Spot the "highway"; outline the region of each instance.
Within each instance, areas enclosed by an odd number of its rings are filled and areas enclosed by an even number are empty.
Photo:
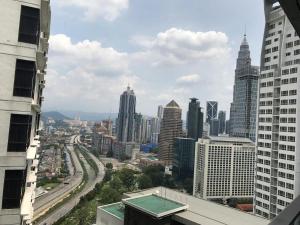
[[[95,185],[103,180],[104,176],[104,166],[94,155],[90,153],[85,149],[93,160],[95,161],[97,165],[99,170],[99,173],[96,178],[96,176],[95,172],[90,166],[83,156],[80,154],[79,156],[83,162],[88,174],[88,181],[84,188],[81,192],[77,194],[71,199],[66,202],[66,203],[59,207],[57,209],[50,213],[43,219],[37,224],[40,225],[46,225],[44,224],[50,225],[57,221],[57,220],[61,218],[71,211],[79,202],[81,197],[85,195],[93,189]],[[72,140],[76,143],[78,143],[78,138],[80,137],[76,137]]]
[[[82,181],[83,177],[83,170],[80,163],[74,150],[73,144],[71,144],[67,146],[67,147],[70,153],[71,157],[73,161],[73,165],[75,170],[75,174],[68,179],[66,182],[70,183],[68,184],[62,184],[60,185],[52,191],[36,199],[36,200],[33,206],[34,208],[34,220],[45,213],[46,213],[47,210],[55,205],[70,194],[73,190],[79,186]],[[71,137],[71,143],[74,143],[76,136]]]

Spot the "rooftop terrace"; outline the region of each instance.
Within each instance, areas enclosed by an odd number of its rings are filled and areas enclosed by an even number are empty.
[[[130,206],[138,209],[152,215],[156,217],[160,217],[174,213],[184,210],[188,208],[188,206],[172,200],[166,199],[162,197],[155,195],[151,194],[151,195],[142,196],[126,199],[123,200],[124,204],[126,204]]]
[[[121,220],[124,220],[124,207],[123,203],[119,202],[117,203],[116,203],[108,205],[101,207],[103,210],[117,218]]]

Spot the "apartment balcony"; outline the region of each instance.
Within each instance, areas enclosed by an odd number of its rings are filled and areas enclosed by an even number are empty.
[[[41,112],[41,106],[38,104],[33,100],[32,99],[32,103],[31,106],[33,110],[39,113]]]
[[[31,144],[27,150],[27,160],[34,160],[36,157],[37,150],[37,146],[32,146]]]
[[[41,32],[43,32],[45,38],[49,38],[50,29],[51,17],[50,0],[41,0],[41,5],[40,22]]]
[[[25,191],[22,201],[21,208],[21,216],[22,216],[25,221],[26,219],[26,224],[31,224],[31,221],[33,217],[33,208],[32,201],[34,198],[34,188],[32,187],[27,187],[26,186]]]

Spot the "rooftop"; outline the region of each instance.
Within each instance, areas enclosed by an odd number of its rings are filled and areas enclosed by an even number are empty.
[[[248,138],[235,137],[221,136],[208,136],[203,138],[204,139],[208,139],[214,142],[228,142],[249,144],[255,144]]]
[[[119,202],[117,203],[116,203],[108,205],[101,207],[103,210],[117,218],[121,220],[124,220],[124,207],[123,203]]]
[[[177,191],[162,187],[159,187],[150,189],[133,193],[127,193],[126,196],[129,197],[136,197],[147,196],[154,193],[160,193],[168,199],[176,200],[184,204],[188,205],[187,210],[181,212],[177,212],[175,216],[177,219],[183,223],[187,221],[194,222],[195,224],[216,225],[254,225],[267,225],[270,221],[252,214],[243,212],[237,209],[232,208],[212,202],[194,197]]]
[[[123,202],[125,204],[138,209],[152,215],[156,217],[160,217],[178,212],[187,209],[187,205],[168,199],[152,194],[149,195],[133,197],[133,198],[124,199]]]

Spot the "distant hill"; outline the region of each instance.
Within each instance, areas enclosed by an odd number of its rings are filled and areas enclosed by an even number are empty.
[[[48,112],[42,112],[42,116],[41,117],[44,122],[47,118],[51,118],[55,120],[66,120],[70,119],[70,118],[59,112],[55,111],[52,111]]]
[[[99,121],[107,119],[115,120],[117,118],[118,114],[116,113],[97,113],[91,112],[73,111],[61,111],[61,113],[68,117],[74,119],[76,116],[76,118],[80,117],[81,120],[92,121]]]

